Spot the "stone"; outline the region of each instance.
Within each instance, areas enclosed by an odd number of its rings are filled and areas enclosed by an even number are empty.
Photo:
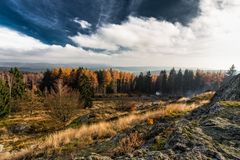
[[[31,126],[29,124],[23,123],[17,123],[19,124],[14,124],[9,127],[10,132],[16,134],[23,133],[27,133],[31,132]]]

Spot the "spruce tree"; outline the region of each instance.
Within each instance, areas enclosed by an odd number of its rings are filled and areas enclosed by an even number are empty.
[[[171,69],[168,80],[168,85],[169,91],[172,95],[175,91],[175,89],[176,85],[175,87],[176,83],[175,85],[176,76],[176,72],[174,68],[172,69]]]
[[[177,74],[175,82],[176,84],[176,89],[178,94],[182,95],[183,89],[183,74],[181,69],[180,68]]]
[[[143,92],[144,88],[144,76],[142,72],[141,72],[139,76],[137,77],[136,84],[136,90],[139,92]]]
[[[83,102],[83,104],[85,108],[92,107],[93,104],[92,99],[93,93],[93,89],[91,85],[91,83],[87,76],[83,74],[82,76],[81,74],[80,83],[80,89],[79,87],[80,94],[80,98]]]
[[[234,63],[227,72],[226,75],[227,77],[231,77],[235,75],[236,75],[237,72],[235,68],[235,67]]]
[[[10,112],[10,100],[9,91],[5,83],[4,84],[2,80],[0,80],[0,117],[2,117],[6,115]]]
[[[146,93],[150,94],[152,90],[151,85],[152,87],[152,78],[151,73],[152,72],[148,71],[145,77],[145,82],[144,86],[145,90]]]
[[[23,79],[23,75],[19,70],[19,69],[15,67],[16,68],[11,68],[10,72],[9,72],[12,76],[13,80],[12,81],[12,86],[11,97],[15,99],[20,98],[22,98],[24,94],[25,90],[25,85]]]
[[[50,70],[47,70],[44,74],[43,78],[40,84],[40,90],[43,92],[46,90],[50,93],[53,88],[54,90],[54,85],[56,80],[56,76],[55,78],[53,74]]]
[[[168,93],[167,79],[168,78],[167,73],[165,70],[163,71],[162,72],[162,85],[161,83],[162,89],[162,93],[164,94]]]

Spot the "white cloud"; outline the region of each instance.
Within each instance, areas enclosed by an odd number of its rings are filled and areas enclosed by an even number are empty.
[[[73,21],[79,24],[81,28],[86,29],[92,28],[90,27],[92,26],[89,22],[82,20],[77,19],[79,18],[75,18]]]
[[[237,0],[202,0],[200,4],[201,13],[187,26],[183,26],[178,23],[174,24],[169,22],[159,21],[153,18],[147,19],[130,17],[128,21],[120,25],[110,24],[98,30],[96,34],[89,36],[78,35],[70,38],[81,46],[105,49],[113,53],[120,54],[124,53],[128,54],[132,53],[139,62],[133,64],[152,65],[171,65],[173,66],[184,65],[204,67],[226,67],[232,63],[237,63],[236,59],[240,59],[239,49],[240,51],[240,46],[233,42],[239,41],[240,33],[240,2]],[[121,47],[128,48],[132,51],[120,51]],[[183,59],[184,63],[181,62]]]
[[[79,33],[78,35],[70,38],[79,45],[76,47],[68,45],[64,47],[54,45],[52,46],[46,45],[37,40],[27,36],[5,28],[0,28],[0,59],[23,61],[50,62],[57,63],[103,63],[115,65],[139,65],[172,66],[223,68],[229,67],[232,63],[239,64],[240,54],[240,45],[238,45],[240,37],[240,0],[201,0],[200,4],[201,14],[192,21],[188,26],[184,26],[178,23],[172,23],[151,18],[148,19],[144,18],[129,17],[128,21],[120,25],[110,24],[98,29],[96,33],[92,35],[84,35]],[[75,19],[83,28],[88,28],[92,26],[88,22]],[[80,47],[93,48],[107,50],[100,53],[92,51],[86,51]]]
[[[0,27],[0,50],[4,49],[5,50],[14,50],[12,51],[18,50],[19,52],[23,51],[21,52],[37,49],[43,49],[48,47],[48,45],[42,44],[40,41],[28,36],[22,34],[6,28]]]

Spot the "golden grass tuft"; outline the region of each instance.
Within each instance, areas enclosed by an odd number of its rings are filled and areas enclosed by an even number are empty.
[[[118,155],[122,155],[126,153],[131,153],[137,148],[141,146],[144,142],[144,141],[139,133],[135,132],[136,133],[131,133],[129,136],[125,137],[124,138],[120,140],[118,147],[116,147],[113,151],[113,152],[115,156]]]
[[[221,106],[226,107],[240,107],[240,101],[221,101],[219,102]]]
[[[148,118],[150,119],[147,119],[147,124],[149,125],[153,125],[154,124],[154,120],[152,118]]]

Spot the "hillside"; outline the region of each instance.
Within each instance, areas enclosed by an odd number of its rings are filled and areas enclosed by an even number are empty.
[[[163,146],[159,151],[150,151],[148,150],[150,146],[156,144],[152,143],[142,147],[142,149],[137,151],[133,155],[135,158],[152,159],[218,159],[224,160],[225,159],[240,159],[240,101],[240,75],[238,75],[229,80],[224,83],[221,88],[217,91],[210,104],[200,107],[184,117],[180,120],[174,125],[174,129],[167,139],[165,140],[166,142]],[[160,132],[156,134],[154,139],[158,142],[159,134],[163,134]],[[161,126],[160,120],[156,125],[156,127]]]
[[[6,152],[0,155],[4,159],[34,159],[38,160],[53,159],[87,159],[91,160],[132,159],[166,159],[173,160],[198,159],[202,160],[213,159],[224,160],[230,159],[234,160],[240,158],[240,87],[240,75],[238,75],[223,84],[212,98],[213,93],[207,93],[196,96],[192,98],[182,98],[176,101],[135,102],[136,106],[131,106],[131,113],[127,105],[123,108],[118,106],[120,102],[95,102],[94,107],[88,110],[83,110],[80,115],[63,127],[57,132],[50,132],[46,135],[42,135],[38,138],[35,137],[35,141],[28,141],[18,151]],[[212,101],[208,101],[210,97]]]

